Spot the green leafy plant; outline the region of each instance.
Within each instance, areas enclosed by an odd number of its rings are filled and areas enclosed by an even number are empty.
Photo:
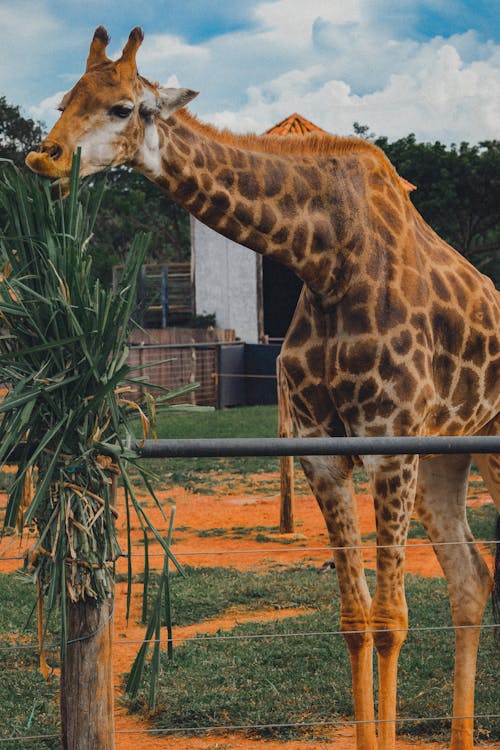
[[[30,551],[27,566],[39,585],[49,612],[60,607],[62,658],[67,641],[66,604],[87,600],[102,602],[114,596],[114,563],[122,553],[115,532],[114,490],[119,477],[123,481],[129,525],[128,546],[130,553],[130,517],[133,509],[143,529],[149,529],[178,570],[182,569],[170,551],[168,541],[151,523],[134,490],[128,471],[138,472],[159,507],[149,473],[127,446],[139,414],[144,438],[154,421],[156,407],[148,395],[142,404],[137,400],[147,385],[144,378],[137,379],[127,362],[127,339],[136,302],[136,286],[150,237],[139,234],[132,243],[119,288],[114,291],[92,280],[90,250],[92,234],[104,188],[104,181],[85,187],[79,180],[79,157],[75,156],[67,200],[54,195],[54,185],[19,171],[14,165],[5,161],[0,184],[0,203],[7,223],[0,235],[0,381],[8,391],[0,405],[0,465],[15,460],[19,468],[10,488],[3,528],[4,535],[29,526],[37,530],[37,540]],[[164,401],[180,393],[164,390]],[[129,584],[133,577],[129,562]]]

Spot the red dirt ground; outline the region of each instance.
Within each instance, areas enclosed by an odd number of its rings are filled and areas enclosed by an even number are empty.
[[[222,482],[214,494],[191,494],[179,487],[158,493],[161,501],[176,506],[173,551],[181,563],[194,566],[230,566],[242,569],[264,570],[275,564],[291,564],[300,560],[320,565],[329,559],[328,540],[320,511],[311,495],[297,498],[295,505],[296,534],[291,537],[265,530],[257,540],[255,527],[276,527],[279,522],[279,495],[271,497],[226,489]],[[162,737],[143,733],[149,727],[140,718],[130,715],[117,702],[115,720],[117,750],[134,750],[140,746],[141,750],[331,750],[354,750],[354,727],[343,726],[332,733],[331,741],[271,741],[252,739],[236,734],[198,738],[188,736]],[[139,625],[141,600],[139,585],[132,601],[132,610],[128,625],[125,620],[125,584],[119,583],[116,591],[114,664],[116,695],[119,696],[121,676],[128,671],[144,634],[144,626]],[[230,610],[221,617],[192,626],[175,628],[174,639],[188,638],[198,632],[211,633],[221,629],[230,629],[237,623],[283,618],[297,614],[302,610],[241,612]],[[410,540],[406,557],[406,571],[431,577],[442,575],[435,554],[426,540]],[[357,497],[361,534],[368,534],[374,531],[373,501],[370,495],[361,494]],[[397,750],[416,750],[420,747],[432,750],[445,747],[442,743],[421,743],[398,739]],[[166,530],[164,520],[149,500],[147,513],[163,534]],[[365,554],[366,567],[374,568],[375,550],[369,541]],[[0,556],[19,553],[19,545],[12,540],[10,550],[5,549],[9,540],[3,540]],[[493,502],[487,494],[470,499],[469,504],[475,506]],[[142,549],[142,532],[137,524],[132,533],[139,553]],[[0,571],[5,572],[17,569],[19,562],[0,561]],[[233,527],[247,527],[251,531],[240,538],[232,539]],[[118,503],[120,533],[124,528],[123,497],[119,496]],[[199,536],[200,531],[215,529],[226,530],[226,534]],[[141,556],[135,562],[135,573],[141,570]],[[491,557],[483,547],[484,558],[492,565]],[[255,486],[264,478],[260,475],[255,477]],[[123,561],[117,572],[126,572]],[[158,555],[158,568],[163,559]]]

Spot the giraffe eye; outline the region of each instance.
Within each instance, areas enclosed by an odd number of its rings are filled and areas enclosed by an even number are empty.
[[[117,117],[124,119],[130,116],[133,110],[133,107],[120,105],[116,105],[110,110],[110,114]]]

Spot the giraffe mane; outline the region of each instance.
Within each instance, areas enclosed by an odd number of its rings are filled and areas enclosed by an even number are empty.
[[[324,133],[309,133],[300,137],[284,135],[260,135],[252,133],[241,134],[235,133],[227,129],[220,129],[210,124],[200,121],[198,117],[185,108],[179,110],[176,114],[185,124],[200,133],[224,145],[233,146],[247,150],[268,153],[312,154],[323,153],[327,154],[336,153],[345,153],[353,151],[368,151],[380,155],[381,151],[378,147],[371,143],[355,137],[341,137]]]
[[[300,137],[285,135],[258,135],[253,133],[241,134],[234,133],[228,129],[220,129],[210,124],[202,122],[186,108],[182,108],[175,113],[174,117],[182,121],[186,126],[203,135],[221,144],[250,151],[273,154],[308,155],[325,155],[365,153],[370,154],[376,158],[379,162],[391,175],[404,193],[408,193],[416,187],[402,178],[383,151],[373,143],[356,137],[342,137],[326,133],[310,133]]]

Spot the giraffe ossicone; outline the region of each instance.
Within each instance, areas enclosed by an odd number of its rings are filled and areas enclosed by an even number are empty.
[[[137,169],[204,223],[229,238],[290,267],[305,284],[280,356],[280,371],[286,382],[295,428],[300,436],[465,435],[498,434],[500,426],[500,300],[493,284],[433,232],[411,204],[409,190],[380,149],[362,140],[324,135],[300,138],[240,136],[204,125],[183,108],[196,93],[186,89],[164,91],[138,74],[135,57],[144,36],[135,28],[116,63],[106,56],[108,33],[99,26],[91,43],[86,72],[62,101],[62,115],[36,153],[28,154],[27,163],[34,171],[52,178],[67,178],[75,149],[80,148],[83,175],[121,164]],[[301,462],[323,513],[333,546],[341,594],[341,625],[350,655],[358,750],[394,750],[398,656],[406,634],[408,618],[404,592],[404,547],[411,515],[415,507],[436,550],[448,584],[456,636],[455,681],[451,749],[470,750],[473,746],[474,679],[479,628],[492,583],[489,570],[474,544],[465,513],[470,456],[403,456],[361,457],[373,489],[378,539],[376,589],[372,600],[366,584],[352,478],[353,459],[342,457],[304,457]],[[474,457],[498,507],[500,503],[500,459],[496,456]],[[376,732],[373,692],[373,644],[377,649],[379,673],[378,728]]]

